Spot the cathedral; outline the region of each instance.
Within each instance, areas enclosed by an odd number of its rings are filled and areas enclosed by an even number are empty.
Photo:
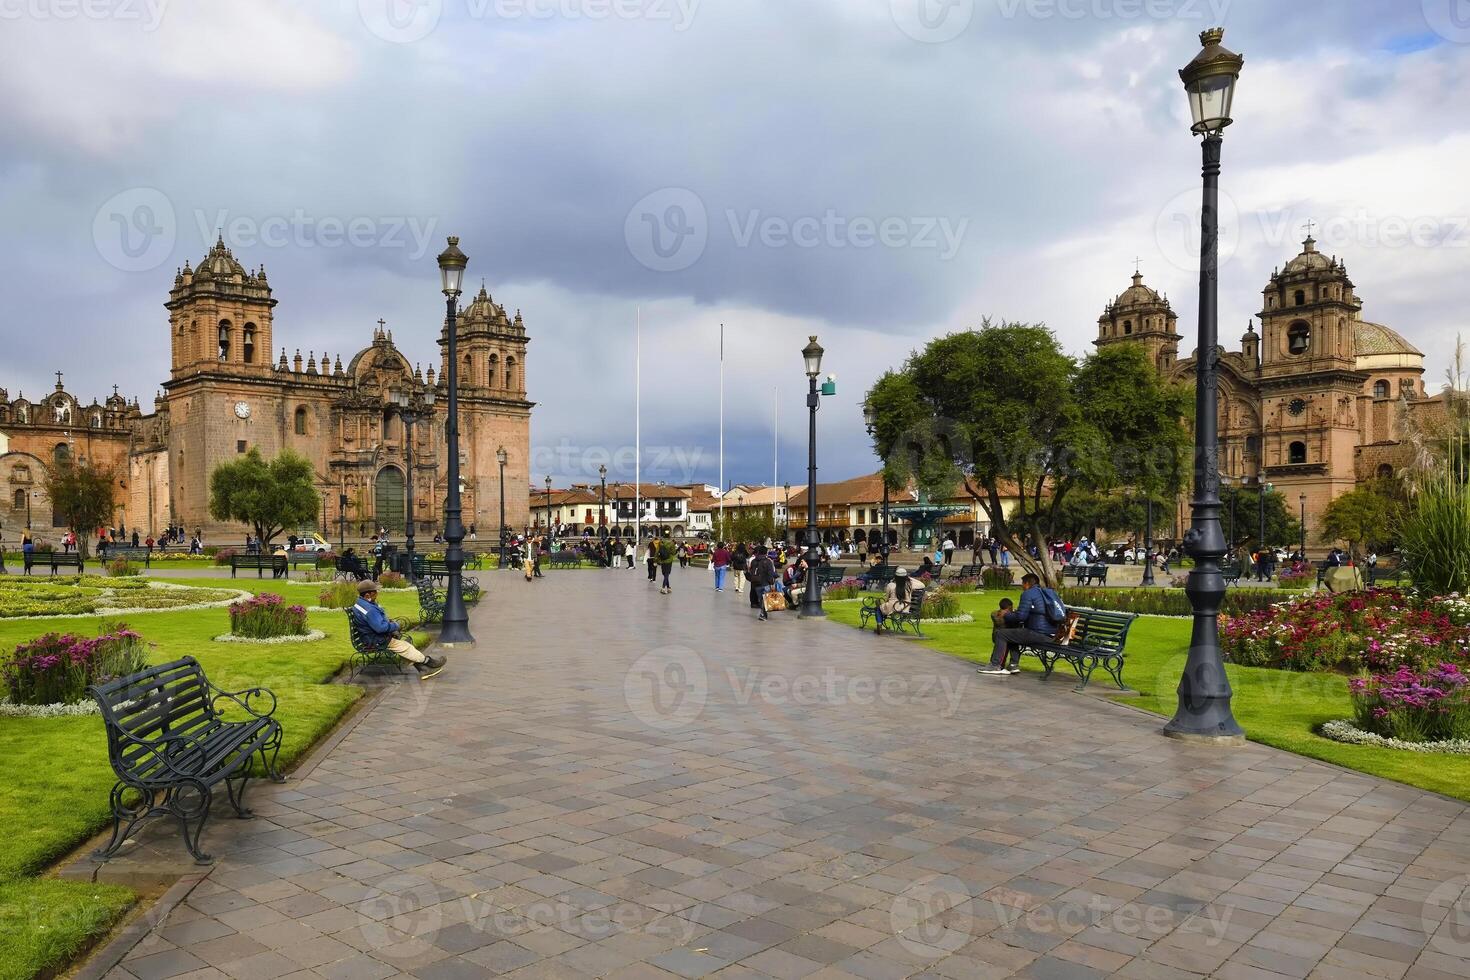
[[[1303,500],[1309,528],[1314,527],[1327,503],[1368,480],[1393,474],[1407,461],[1402,428],[1406,417],[1441,412],[1445,396],[1428,397],[1424,384],[1424,355],[1390,327],[1363,318],[1363,305],[1341,259],[1321,253],[1309,235],[1300,253],[1272,273],[1263,290],[1259,332],[1252,319],[1237,351],[1218,350],[1219,380],[1218,416],[1222,483],[1249,487],[1265,481],[1286,497],[1288,510],[1294,515]],[[1198,352],[1180,359],[1177,319],[1166,297],[1146,285],[1136,270],[1131,285],[1107,305],[1098,322],[1097,347],[1124,343],[1141,344],[1164,376],[1194,385]],[[1187,526],[1187,500],[1180,501],[1177,527]]]
[[[108,467],[117,481],[115,525],[148,536],[172,525],[204,530],[206,544],[243,541],[244,528],[214,521],[209,514],[209,477],[215,466],[256,448],[267,459],[288,448],[309,459],[315,471],[322,512],[310,527],[335,540],[344,517],[348,537],[362,537],[383,526],[401,536],[411,519],[421,539],[440,527],[445,496],[447,321],[439,328],[439,367],[424,371],[407,360],[380,319],[368,345],[346,363],[327,354],[273,358],[275,300],[263,266],[248,272],[220,239],[197,265],[177,271],[167,302],[172,367],[149,411],[118,393],[86,405],[66,390],[61,371],[53,391],[34,401],[0,388],[0,522],[7,538],[29,525],[45,540],[60,523],[45,494],[45,469],[66,454]],[[511,317],[483,288],[458,314],[459,420],[463,521],[495,541],[503,502],[507,527],[521,527],[528,520],[530,403],[525,386],[526,330],[519,310]],[[394,395],[435,401],[410,428],[394,403]],[[415,514],[406,514],[406,483],[413,480]],[[502,448],[507,458],[503,473],[496,456]]]

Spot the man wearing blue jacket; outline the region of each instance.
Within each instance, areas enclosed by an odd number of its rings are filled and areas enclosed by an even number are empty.
[[[359,598],[353,608],[354,614],[361,624],[384,641],[387,649],[413,664],[421,679],[428,679],[438,674],[446,665],[446,658],[427,655],[418,650],[399,635],[399,628],[385,613],[377,603],[378,585],[375,580],[366,580],[358,584]]]
[[[1022,648],[1032,644],[1053,642],[1059,622],[1054,617],[1063,607],[1056,593],[1042,587],[1038,576],[1029,572],[1022,577],[1022,593],[1016,611],[1004,614],[1006,628],[993,630],[994,645],[990,664],[979,669],[979,673],[1003,675],[1020,673],[1019,662]],[[1010,660],[1007,666],[1007,652]]]

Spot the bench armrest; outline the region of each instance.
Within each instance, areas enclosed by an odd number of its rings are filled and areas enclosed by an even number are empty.
[[[270,689],[258,687],[233,692],[225,691],[213,683],[206,681],[210,689],[216,693],[210,698],[210,711],[216,711],[218,702],[226,699],[231,700],[255,718],[268,718],[272,716],[277,706],[277,698]],[[255,698],[269,698],[269,708],[262,712],[251,706]]]
[[[183,768],[177,763],[183,751],[195,755],[200,762],[206,758],[203,746],[195,736],[185,733],[173,733],[154,739],[141,739],[118,726],[108,725],[109,729],[123,743],[137,746],[147,750],[148,756],[133,760],[133,767],[137,768],[151,759],[157,760],[172,776],[182,779],[197,778],[198,773],[195,769]]]

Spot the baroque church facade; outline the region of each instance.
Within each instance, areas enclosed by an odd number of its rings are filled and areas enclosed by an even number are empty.
[[[1444,396],[1429,397],[1424,386],[1424,355],[1390,327],[1364,318],[1362,301],[1342,259],[1320,253],[1309,235],[1300,253],[1272,273],[1264,288],[1258,331],[1252,319],[1237,350],[1218,349],[1219,382],[1218,415],[1222,480],[1247,488],[1267,482],[1286,497],[1288,512],[1296,514],[1303,496],[1310,531],[1330,501],[1372,479],[1392,475],[1407,462],[1404,426],[1406,418],[1440,412]],[[1126,343],[1143,345],[1163,376],[1194,385],[1199,351],[1181,359],[1177,318],[1168,301],[1134,273],[1132,284],[1107,305],[1098,322],[1097,347]],[[1187,495],[1178,506],[1176,527],[1187,527]]]
[[[117,393],[86,406],[65,389],[60,371],[54,391],[34,401],[0,388],[0,518],[9,538],[28,523],[44,539],[57,523],[45,494],[45,469],[65,453],[108,467],[118,482],[116,524],[146,536],[173,524],[203,529],[207,544],[243,541],[243,528],[213,520],[209,514],[209,477],[215,466],[257,448],[266,460],[289,448],[311,461],[322,503],[314,528],[335,541],[344,516],[348,537],[360,537],[385,526],[400,537],[407,527],[406,483],[413,480],[416,530],[422,540],[442,524],[446,465],[447,319],[438,332],[439,365],[425,371],[408,360],[380,320],[370,343],[344,364],[341,357],[287,355],[284,345],[275,359],[274,297],[263,267],[247,271],[220,239],[196,266],[178,270],[166,303],[172,368],[149,412]],[[507,527],[521,527],[529,518],[530,403],[525,390],[526,330],[519,310],[512,316],[482,288],[458,314],[459,416],[463,521],[494,541],[500,521],[502,485]],[[395,393],[435,397],[433,408],[412,426],[412,471],[408,464],[410,431],[390,398]],[[504,448],[507,458],[502,480],[496,452]]]

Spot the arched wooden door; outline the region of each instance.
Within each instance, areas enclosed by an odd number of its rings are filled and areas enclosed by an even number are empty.
[[[402,471],[393,466],[387,466],[378,473],[375,483],[375,519],[378,526],[402,534],[405,530],[405,483]]]

